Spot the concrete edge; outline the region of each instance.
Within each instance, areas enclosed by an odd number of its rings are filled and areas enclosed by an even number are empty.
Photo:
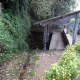
[[[65,44],[68,45],[72,45],[72,38],[70,34],[66,32],[68,31],[65,29],[64,29],[62,33],[62,36]]]

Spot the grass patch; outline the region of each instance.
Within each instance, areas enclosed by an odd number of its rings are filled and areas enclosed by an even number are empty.
[[[40,59],[40,57],[36,55],[36,56],[33,57],[35,61]]]
[[[33,70],[31,73],[30,71],[30,75],[33,76],[36,74]]]
[[[38,55],[36,55],[33,57],[34,62],[33,62],[35,66],[36,64],[36,62],[41,59],[40,58]]]

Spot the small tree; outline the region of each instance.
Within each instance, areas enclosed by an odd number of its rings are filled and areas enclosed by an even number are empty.
[[[54,8],[53,6],[54,10],[54,15],[52,16],[56,16],[60,15],[71,12],[73,10],[74,10],[76,2],[76,0],[53,0],[54,3],[53,4]]]
[[[30,4],[31,13],[35,16],[33,17],[36,18],[39,20],[45,19],[51,16],[52,14],[51,7],[52,9],[52,4],[51,0],[32,0]]]
[[[42,20],[48,18],[52,16],[56,16],[64,14],[69,12],[75,8],[75,5],[76,1],[74,0],[31,0],[30,5],[30,9],[32,10],[30,10],[32,14],[34,17],[35,18],[39,19],[37,20]]]

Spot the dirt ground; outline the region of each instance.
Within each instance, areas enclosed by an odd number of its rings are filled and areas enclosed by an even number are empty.
[[[24,76],[24,80],[45,80],[45,72],[49,70],[52,64],[53,64],[59,61],[60,58],[63,52],[64,51],[57,51],[53,50],[55,51],[49,51],[39,52],[37,56],[39,56],[39,60],[37,60],[35,65],[32,67],[32,65],[30,69],[29,67],[25,74]],[[31,75],[31,71],[32,72],[36,73],[33,75]]]
[[[11,59],[5,62],[1,63],[0,64],[1,64],[0,67],[0,80],[18,80],[18,75],[19,77],[20,71],[24,68],[22,68],[27,58],[28,53],[26,52],[27,53],[24,52],[23,54],[19,53],[14,56],[13,59]]]
[[[25,63],[27,57],[27,53],[25,52],[22,54],[16,56],[16,57],[9,61],[5,62],[4,61],[4,65],[3,63],[1,67],[0,65],[0,80],[41,80],[45,77],[45,72],[48,71],[51,65],[52,64],[56,63],[59,59],[61,56],[63,52],[64,51],[57,51],[53,50],[55,51],[43,51],[39,52],[36,54],[30,56],[30,61],[28,66],[26,66],[25,72],[23,68],[23,67]],[[23,72],[24,71],[23,75],[20,76],[21,72]],[[19,78],[19,77],[23,77],[20,79]]]

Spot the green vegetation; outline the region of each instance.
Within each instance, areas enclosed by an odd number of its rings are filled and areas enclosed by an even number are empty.
[[[75,4],[75,0],[1,0],[2,5],[3,9],[1,10],[0,8],[0,62],[5,61],[13,57],[14,53],[16,53],[18,51],[24,51],[28,49],[28,46],[27,39],[30,32],[31,22],[33,23],[37,21],[45,19],[56,16],[61,15],[65,13],[69,13],[73,8],[74,10]],[[80,57],[80,44],[77,44],[73,46],[68,46],[61,58],[59,62],[55,64],[52,65],[50,69],[46,74],[46,80],[73,80],[80,72],[80,70],[78,69],[80,66],[80,61],[79,63]],[[17,66],[14,71],[18,70],[19,69],[19,65],[24,61],[21,60],[23,60],[21,55],[22,59],[21,57],[18,61],[17,59]],[[36,56],[33,56],[34,65],[35,63],[36,65],[36,61],[39,60],[39,56],[34,55]],[[30,73],[32,77],[33,76],[35,75],[35,72],[33,71]],[[33,51],[30,55],[33,54],[33,55],[38,51]],[[29,56],[28,61],[29,63],[30,61],[31,56]],[[25,55],[23,56],[26,57]]]
[[[37,55],[33,57],[35,61],[36,60],[39,60],[40,59],[39,56],[38,57]]]
[[[2,16],[0,20],[0,43],[1,47],[0,48],[1,49],[0,53],[1,51],[0,56],[0,62],[3,61],[4,61],[12,57],[13,53],[15,53],[17,51],[23,51],[28,49],[28,45],[26,41],[27,41],[27,38],[30,32],[30,25],[31,27],[30,17],[28,13],[28,10],[24,8],[26,7],[27,8],[28,6],[26,2],[26,0],[23,0],[20,4],[19,0],[17,0],[17,2],[15,1],[11,2],[11,5],[9,0],[8,2],[7,0],[6,5],[6,9],[4,6],[4,9],[2,11]],[[5,6],[5,1],[3,3]],[[24,4],[25,2],[26,4],[26,5]],[[17,4],[16,5],[16,6],[13,5]]]
[[[30,71],[30,75],[33,76],[36,74],[33,70],[31,73]]]
[[[52,65],[50,69],[46,74],[46,80],[74,80],[75,77],[79,74],[80,74],[80,70],[78,69],[80,66],[80,61],[79,63],[80,57],[80,53],[79,55],[80,49],[80,43],[78,44],[77,44],[73,46],[68,46],[61,58],[59,62]]]
[[[73,9],[75,4],[75,0],[66,0],[68,1],[62,0],[55,0],[57,1],[53,0],[1,0],[0,3],[1,4],[2,2],[2,11],[0,8],[0,62],[3,61],[5,61],[13,56],[13,53],[17,53],[15,52],[22,50],[20,51],[27,50],[28,48],[27,38],[30,32],[30,30],[31,24],[35,23],[37,21],[49,18],[53,16],[55,16],[63,14],[71,11],[71,9]]]
[[[31,10],[31,13],[35,16],[33,17],[39,20],[45,19],[51,16],[52,14],[51,7],[52,9],[52,4],[51,0],[31,0],[30,6]]]
[[[30,3],[30,11],[32,15],[32,17],[36,20],[41,20],[49,18],[55,16],[61,15],[65,13],[69,13],[71,11],[75,8],[75,0],[65,0],[67,1],[63,0],[31,0]]]
[[[53,2],[53,12],[54,12],[53,16],[57,16],[60,15],[71,12],[73,9],[74,11],[74,9],[76,6],[76,1],[74,0],[52,0]]]
[[[34,63],[33,61],[34,65],[36,65],[36,63],[39,59],[40,61],[40,57],[36,55],[34,56],[33,57]]]

